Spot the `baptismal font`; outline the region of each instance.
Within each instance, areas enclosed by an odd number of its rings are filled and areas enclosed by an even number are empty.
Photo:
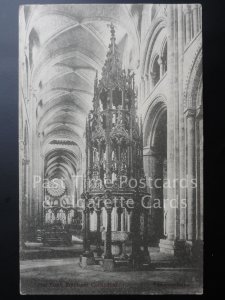
[[[82,196],[84,200],[84,251],[80,261],[82,266],[101,263],[105,271],[112,271],[117,264],[124,263],[136,268],[150,263],[147,239],[148,229],[148,211],[145,204],[151,199],[147,190],[143,167],[143,136],[141,120],[137,117],[137,107],[135,91],[135,76],[130,70],[126,71],[122,69],[116,42],[114,25],[110,24],[111,38],[104,66],[103,66],[101,79],[96,75],[94,86],[93,109],[89,112],[86,124],[86,179]],[[95,210],[96,211],[97,232],[95,256],[90,247],[90,214]],[[101,234],[101,217],[104,209],[107,216],[107,224],[105,233]],[[112,218],[116,213],[117,225],[116,230],[112,231]],[[102,235],[104,240],[104,254],[101,247]],[[127,224],[124,226],[124,212],[127,217]],[[130,241],[130,252],[127,246]]]

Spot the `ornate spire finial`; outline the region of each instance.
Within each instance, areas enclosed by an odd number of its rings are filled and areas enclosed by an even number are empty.
[[[115,37],[115,29],[113,23],[111,23],[110,26],[111,32],[111,36],[114,37]]]
[[[98,103],[98,99],[97,95],[98,91],[98,72],[96,69],[96,74],[94,82],[94,90],[93,105],[95,111],[97,109],[99,104]]]
[[[116,42],[115,33],[115,29],[113,24],[111,22],[110,27],[111,31],[110,29],[111,33],[111,40],[110,38],[111,42],[112,51],[114,54],[115,50],[115,40]]]

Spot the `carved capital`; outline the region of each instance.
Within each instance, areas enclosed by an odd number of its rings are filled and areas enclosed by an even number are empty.
[[[113,206],[108,207],[110,206],[105,206],[105,207],[107,214],[111,214],[113,209]]]
[[[185,114],[186,118],[194,118],[196,115],[196,110],[192,108],[189,108],[184,111],[184,116]]]
[[[203,117],[203,106],[202,105],[198,106],[198,107],[196,111],[196,116],[199,120],[200,119]]]
[[[144,147],[143,152],[143,156],[156,156],[157,155],[155,151],[153,151],[155,150],[150,147]]]
[[[94,209],[97,215],[100,215],[102,210],[101,207],[96,207],[96,205]]]

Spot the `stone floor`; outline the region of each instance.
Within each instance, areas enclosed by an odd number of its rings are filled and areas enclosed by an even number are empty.
[[[151,248],[150,250],[153,268],[147,271],[124,271],[123,268],[111,273],[104,272],[98,269],[86,270],[79,267],[79,258],[75,257],[51,259],[43,259],[21,260],[20,267],[21,289],[21,294],[202,294],[202,285],[198,270],[192,267],[178,265],[170,254],[161,254],[157,248]]]

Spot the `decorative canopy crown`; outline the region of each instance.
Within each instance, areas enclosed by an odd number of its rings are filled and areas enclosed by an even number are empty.
[[[111,35],[109,47],[104,65],[102,69],[102,77],[98,81],[98,73],[96,72],[94,87],[93,109],[90,111],[86,126],[86,147],[87,169],[87,178],[90,180],[101,180],[103,183],[106,180],[116,181],[122,176],[137,178],[143,177],[143,163],[142,150],[143,146],[142,139],[142,129],[139,125],[139,120],[136,113],[135,100],[135,89],[134,74],[130,70],[126,71],[122,69],[122,64],[120,60],[120,55],[116,43],[115,30],[112,24],[110,26]],[[97,185],[96,190],[101,189]],[[89,191],[96,189],[92,187]]]
[[[103,106],[103,111],[107,108],[116,108],[129,106],[129,111],[131,107],[135,114],[135,98],[134,85],[135,87],[134,74],[128,69],[127,73],[122,67],[122,63],[120,60],[120,56],[116,42],[115,31],[113,24],[110,24],[110,28],[111,34],[110,42],[106,56],[106,60],[102,69],[101,79],[98,81],[98,72],[96,72],[94,87],[94,94],[93,105],[95,111],[100,109],[100,104],[104,105]],[[109,96],[109,90],[113,90],[112,103],[107,102],[107,98],[111,97]]]

